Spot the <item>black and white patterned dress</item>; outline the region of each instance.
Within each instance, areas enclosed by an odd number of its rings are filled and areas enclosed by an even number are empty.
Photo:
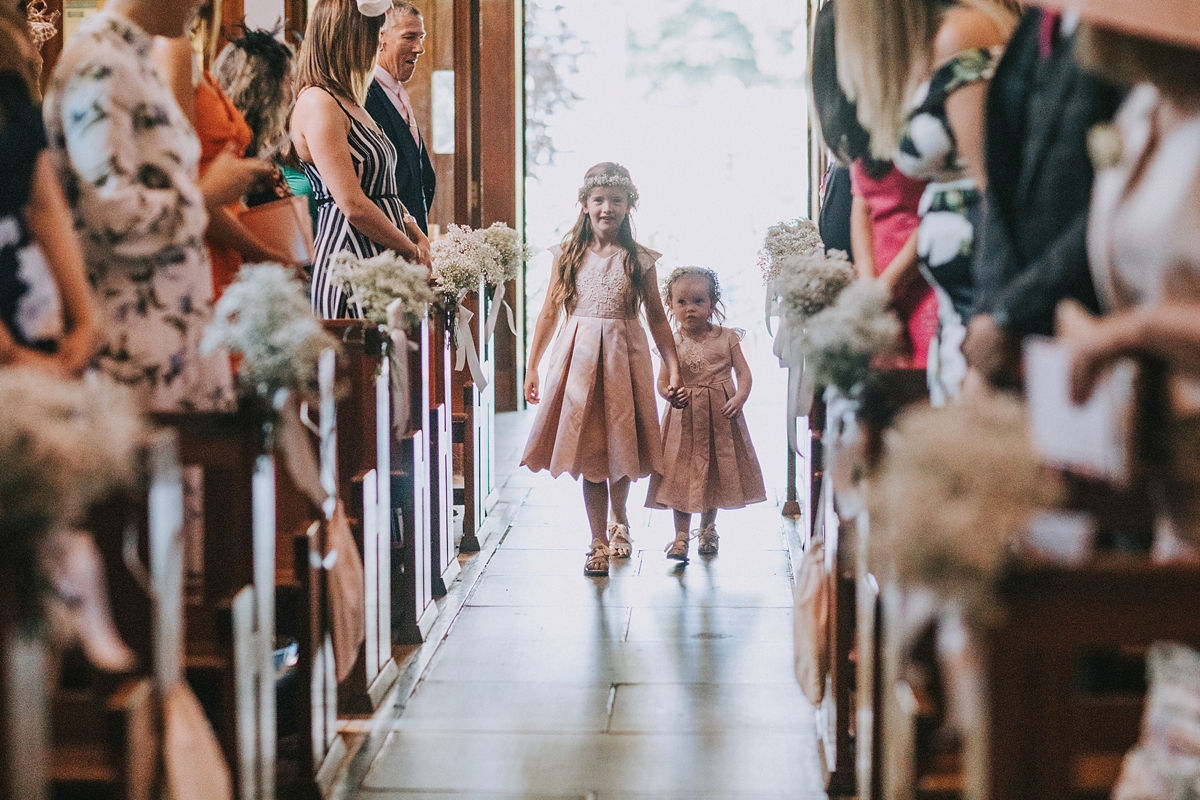
[[[310,294],[313,309],[319,316],[329,319],[360,316],[358,308],[350,304],[340,285],[329,279],[329,267],[337,254],[347,250],[359,257],[372,257],[388,249],[354,228],[335,202],[314,164],[302,162],[305,174],[309,178],[318,207],[318,214],[312,282]],[[364,193],[401,231],[406,210],[398,195],[396,173],[398,156],[393,145],[381,131],[360,121],[347,112],[341,101],[333,97],[351,122],[348,141],[355,169]]]

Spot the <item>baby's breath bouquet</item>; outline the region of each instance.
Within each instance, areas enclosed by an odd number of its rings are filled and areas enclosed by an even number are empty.
[[[467,292],[478,290],[480,278],[484,278],[490,265],[499,262],[500,255],[496,248],[485,242],[469,226],[449,225],[445,235],[432,243],[431,254],[434,275],[438,279],[442,292],[456,298]]]
[[[532,250],[521,238],[518,233],[503,222],[497,222],[488,227],[475,232],[483,243],[490,246],[499,256],[496,260],[487,265],[485,280],[491,285],[496,286],[517,278],[521,269],[532,257]]]
[[[818,385],[835,386],[848,396],[852,394],[853,388],[862,382],[875,358],[893,351],[901,330],[900,320],[889,308],[889,296],[886,288],[875,282],[862,281],[854,283],[842,291],[834,303],[807,320],[805,335],[815,380]]]
[[[238,379],[247,393],[270,399],[281,389],[293,390],[306,400],[319,398],[317,367],[321,353],[327,349],[340,349],[337,339],[325,331],[312,311],[303,286],[287,268],[271,264],[243,266],[235,282],[228,287],[216,305],[214,319],[205,333],[201,349],[208,354],[222,347],[243,356]]]
[[[332,262],[330,273],[332,279],[349,288],[350,299],[361,307],[364,318],[378,325],[388,324],[388,308],[399,300],[397,308],[402,314],[408,328],[418,325],[425,316],[428,305],[435,301],[435,293],[429,288],[427,270],[423,266],[409,262],[392,251],[387,251],[375,257],[361,259],[344,250]]]
[[[105,377],[90,377],[85,381],[69,381],[27,368],[0,369],[0,581],[14,589],[17,602],[15,613],[29,626],[45,620],[41,599],[47,588],[48,576],[40,566],[42,550],[52,533],[79,523],[89,507],[118,488],[132,484],[136,475],[136,455],[142,428],[142,419],[130,391]]]
[[[993,603],[993,587],[1029,517],[1036,511],[1051,507],[1060,499],[1061,487],[1040,470],[1031,443],[1027,413],[1024,403],[1006,396],[972,393],[945,407],[908,410],[886,437],[883,461],[867,492],[871,523],[870,546],[874,573],[894,574],[902,585],[924,585],[947,599],[961,601],[969,613],[986,615]]]
[[[0,369],[0,535],[6,540],[0,544],[5,553],[12,553],[11,537],[43,532],[56,525],[74,523],[88,506],[114,489],[132,482],[135,475],[135,454],[143,421],[128,390],[105,377],[92,377],[85,381],[62,380],[32,369]]]
[[[798,327],[804,325],[809,318],[833,304],[839,296],[855,279],[854,269],[846,254],[840,251],[831,251],[827,254],[822,252],[806,255],[790,256],[779,263],[779,272],[773,283],[779,296],[781,313],[788,321]]]
[[[810,219],[801,218],[792,220],[779,222],[769,228],[760,254],[759,265],[763,274],[764,284],[769,285],[780,276],[785,262],[796,257],[805,258],[823,253],[825,248],[817,227]]]

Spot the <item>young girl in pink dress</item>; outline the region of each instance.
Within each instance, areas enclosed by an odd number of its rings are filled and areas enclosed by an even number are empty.
[[[670,407],[663,418],[663,470],[652,478],[646,506],[674,509],[676,539],[667,547],[667,559],[687,561],[692,513],[701,513],[698,551],[703,557],[718,554],[718,537],[714,524],[718,509],[737,509],[766,500],[764,481],[742,410],[752,388],[752,374],[740,346],[741,332],[713,323],[724,319],[720,307],[720,285],[715,271],[699,267],[682,267],[673,271],[666,283],[666,306],[677,327],[675,342],[683,385],[690,401],[686,408]],[[660,391],[667,390],[660,379]]]
[[[589,169],[578,197],[582,208],[576,224],[561,246],[555,247],[550,286],[535,327],[524,387],[525,400],[539,407],[521,464],[536,472],[547,468],[555,478],[565,472],[583,481],[584,500],[592,532],[584,571],[586,575],[608,575],[609,557],[626,558],[633,552],[626,511],[630,482],[662,471],[661,446],[650,348],[638,314],[642,307],[664,365],[658,387],[672,404],[687,404],[686,393],[680,391],[678,359],[659,291],[655,265],[660,255],[636,243],[630,213],[638,202],[638,192],[624,166],[604,162]],[[544,392],[537,370],[563,311],[567,313],[552,350]]]

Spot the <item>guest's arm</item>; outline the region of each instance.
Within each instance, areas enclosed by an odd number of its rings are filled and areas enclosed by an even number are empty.
[[[296,268],[300,267],[290,254],[276,251],[260,242],[237,218],[233,213],[226,208],[222,207],[211,211],[207,236],[210,242],[221,246],[230,247],[238,252],[246,263],[274,263]]]
[[[918,231],[914,230],[904,246],[879,276],[880,281],[888,290],[893,300],[899,292],[915,277],[919,274],[917,245],[918,239]]]
[[[30,199],[24,215],[33,240],[41,249],[61,297],[67,332],[60,344],[56,358],[64,373],[75,375],[83,371],[96,351],[99,336],[96,305],[87,279],[83,253],[74,229],[74,220],[64,197],[49,153],[43,152],[37,162]]]
[[[664,396],[676,407],[685,407],[690,399],[689,390],[683,386],[679,370],[679,364],[675,340],[666,316],[664,305],[660,294],[656,268],[651,266],[643,271],[643,297],[648,325],[663,362],[663,369],[667,374],[667,392]]]
[[[739,342],[734,344],[732,350],[733,370],[736,381],[736,390],[734,396],[729,399],[723,408],[721,414],[728,419],[733,419],[740,415],[752,389],[752,374]]]
[[[560,283],[558,258],[556,254],[551,267],[551,276],[543,304],[536,321],[529,358],[526,364],[526,372],[523,389],[524,397],[529,404],[536,405],[541,402],[540,389],[540,380],[538,368],[549,345],[562,310],[554,301]]]
[[[388,218],[362,190],[347,141],[350,130],[350,120],[331,95],[318,89],[302,92],[292,116],[294,132],[298,134],[336,204],[352,226],[376,243],[395,251],[404,258],[429,266],[427,255],[421,253],[418,245]]]
[[[1073,351],[1071,374],[1072,395],[1076,402],[1082,402],[1089,398],[1100,379],[1113,362],[1124,357],[1155,357],[1163,360],[1174,370],[1200,377],[1200,304],[1171,302],[1158,306],[1141,306],[1098,319],[1090,318],[1078,305],[1064,304],[1060,311],[1060,318],[1068,332],[1066,338]]]
[[[196,120],[195,109],[194,52],[188,38],[184,37],[173,38],[155,37],[151,57],[160,75],[170,88],[175,96],[180,108],[191,123],[195,126]]]
[[[854,267],[859,279],[872,280],[876,277],[874,258],[874,228],[872,212],[868,202],[862,197],[855,195],[852,200],[851,208],[850,229],[851,246],[854,254]]]

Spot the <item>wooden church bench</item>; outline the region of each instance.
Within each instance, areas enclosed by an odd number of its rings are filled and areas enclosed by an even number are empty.
[[[361,320],[327,320],[322,324],[343,343],[337,373],[339,396],[336,405],[338,486],[364,566],[365,577],[366,639],[351,676],[339,686],[339,705],[347,713],[370,714],[377,708],[399,675],[392,656],[393,608],[393,522],[399,498],[393,496],[393,450],[391,444],[390,369],[381,328]]]

